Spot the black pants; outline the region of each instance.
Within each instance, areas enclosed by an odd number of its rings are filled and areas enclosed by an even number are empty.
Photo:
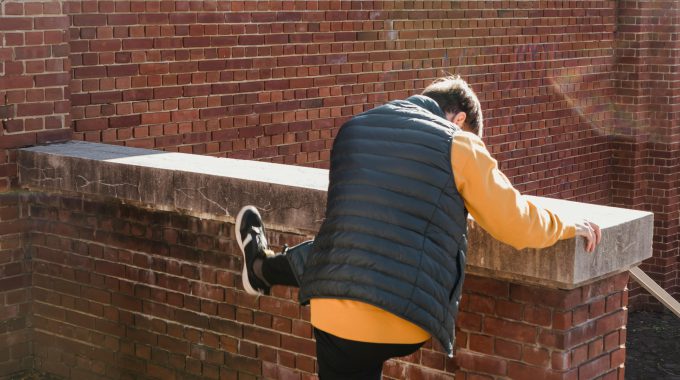
[[[319,376],[321,380],[333,380],[338,379],[377,380],[381,379],[383,363],[390,358],[409,355],[419,349],[424,343],[412,344],[396,344],[368,343],[344,339],[318,329],[314,327],[314,333],[316,340],[317,360],[319,367]],[[299,286],[295,275],[289,263],[287,255],[307,255],[313,242],[307,242],[294,247],[279,255],[265,259],[262,266],[262,273],[266,281],[273,285]]]
[[[319,367],[319,376],[321,380],[351,379],[362,380],[381,380],[382,369],[384,362],[391,358],[405,356],[417,351],[424,343],[412,344],[397,344],[369,343],[343,339],[318,329],[314,327],[314,334],[316,339],[317,359]]]

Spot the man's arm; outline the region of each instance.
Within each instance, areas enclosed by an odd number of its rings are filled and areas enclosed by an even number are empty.
[[[516,190],[505,175],[498,168],[497,161],[493,159],[480,138],[472,133],[462,132],[454,137],[451,161],[457,188],[463,199],[468,210],[478,224],[495,238],[518,249],[529,247],[541,248],[553,245],[556,241],[577,236],[585,236],[587,240],[586,250],[592,252],[600,238],[599,226],[585,220],[573,222],[566,222],[552,212],[534,204]]]

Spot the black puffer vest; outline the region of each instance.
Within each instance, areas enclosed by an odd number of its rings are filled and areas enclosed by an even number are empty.
[[[313,298],[332,298],[357,300],[377,306],[421,327],[439,340],[450,356],[453,352],[455,317],[457,313],[464,273],[467,225],[467,215],[462,198],[457,192],[450,161],[452,138],[459,129],[447,120],[435,101],[423,96],[414,96],[406,100],[394,101],[356,116],[343,126],[335,140],[332,152],[326,218],[314,242],[314,248],[307,260],[301,280],[300,299],[304,304]]]

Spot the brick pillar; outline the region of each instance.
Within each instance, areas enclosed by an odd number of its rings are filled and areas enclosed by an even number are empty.
[[[17,171],[16,148],[52,142],[69,140],[71,136],[70,121],[68,42],[67,30],[69,21],[61,1],[19,1],[8,0],[0,2],[0,377],[32,369],[31,316],[31,262],[26,250],[24,236],[30,229],[20,193],[8,191],[16,184]]]
[[[490,379],[499,377],[517,379],[622,379],[624,371],[627,307],[627,272],[570,290],[552,289],[545,287],[520,284],[478,276],[469,276],[466,280],[461,314],[458,322],[459,338],[456,359],[459,369],[456,373],[456,380],[478,378]]]
[[[68,59],[69,48],[67,31],[69,20],[61,1],[17,1],[7,0],[0,4],[0,191],[7,190],[16,174],[16,166],[12,149],[38,144],[69,140],[71,136],[70,123],[70,103],[69,99],[70,65]]]
[[[32,366],[32,351],[31,346],[32,336],[30,326],[31,302],[31,269],[24,250],[25,234],[29,227],[25,218],[26,212],[21,205],[25,205],[21,196],[16,193],[0,193],[0,377],[28,369]]]
[[[677,298],[680,294],[678,251],[680,247],[680,200],[677,189],[680,182],[677,174],[680,170],[677,154],[680,147],[680,75],[677,71],[677,53],[680,49],[680,41],[677,37],[680,30],[677,20],[680,15],[680,2],[669,0],[649,0],[645,1],[617,1],[618,13],[616,40],[616,67],[615,80],[617,111],[614,122],[615,133],[612,138],[613,164],[613,205],[652,211],[655,215],[653,257],[643,263],[642,269],[663,287]],[[651,296],[642,293],[634,283],[631,288],[631,304],[650,306]]]

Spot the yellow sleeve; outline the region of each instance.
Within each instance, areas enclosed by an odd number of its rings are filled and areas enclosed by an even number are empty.
[[[575,226],[564,222],[557,215],[546,209],[534,204],[516,190],[505,175],[498,168],[497,161],[493,159],[480,138],[472,133],[462,132],[454,136],[451,156],[452,166],[456,186],[464,201],[466,208],[478,224],[496,239],[519,249],[530,247],[541,248],[553,245],[557,240],[575,237]]]

